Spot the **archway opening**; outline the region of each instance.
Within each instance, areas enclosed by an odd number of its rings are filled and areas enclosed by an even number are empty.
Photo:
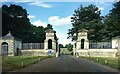
[[[50,38],[48,41],[48,49],[52,49],[52,40]]]
[[[1,45],[1,52],[3,56],[8,55],[8,43],[7,42],[3,42]]]
[[[81,40],[81,49],[84,49],[84,41],[86,40],[82,39]]]

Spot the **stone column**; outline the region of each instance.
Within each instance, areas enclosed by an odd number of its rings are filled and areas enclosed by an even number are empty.
[[[52,49],[55,50],[56,48],[56,41],[54,40],[52,40]]]
[[[118,39],[118,49],[119,61],[120,59],[120,36]]]
[[[46,39],[44,42],[44,50],[48,49],[48,41]]]
[[[8,56],[14,56],[15,55],[14,52],[14,40],[9,40],[8,43]]]
[[[89,41],[87,40],[85,40],[84,47],[84,49],[89,49]]]
[[[1,53],[2,47],[1,48],[2,43],[1,41],[2,41],[0,38],[0,57],[2,55],[2,51]]]
[[[78,40],[76,43],[76,50],[79,50],[81,45],[81,44]]]

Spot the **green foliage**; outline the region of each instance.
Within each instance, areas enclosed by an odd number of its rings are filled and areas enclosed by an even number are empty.
[[[46,28],[42,27],[44,26],[39,26],[37,27],[31,24],[29,19],[28,16],[29,15],[26,10],[27,9],[24,9],[20,6],[13,4],[9,5],[11,6],[3,5],[2,8],[2,18],[3,16],[2,21],[2,36],[5,36],[10,30],[14,37],[15,36],[17,38],[22,39],[22,42],[39,42],[43,43],[45,39],[45,30],[49,29],[53,29],[52,26],[53,25],[48,24]],[[55,38],[57,38],[56,35]]]
[[[24,67],[29,65],[32,64],[33,64],[39,61],[47,58],[51,58],[47,56],[42,57],[44,56],[5,56],[3,57],[2,58],[2,63],[3,67],[2,67],[4,72],[9,71],[13,71],[13,70],[22,68],[24,65]],[[23,61],[23,65],[22,67],[22,63]],[[39,59],[40,59],[41,60],[39,60]]]
[[[59,48],[63,48],[65,47],[61,44],[59,44]]]
[[[65,47],[66,48],[70,51],[74,50],[73,49],[73,45],[70,43],[68,44],[66,44]]]
[[[74,11],[73,17],[71,17],[72,21],[71,20],[73,28],[69,29],[68,34],[68,38],[72,38],[72,40],[76,40],[77,38],[77,36],[78,30],[83,29],[83,28],[89,30],[89,37],[87,38],[94,40],[99,40],[101,39],[97,38],[100,34],[96,34],[99,32],[100,32],[103,27],[103,25],[101,24],[103,24],[101,20],[102,20],[102,16],[100,16],[100,12],[96,6],[91,4],[92,5],[90,5],[86,7],[81,6],[81,7]]]
[[[110,41],[112,38],[113,37],[119,36],[120,32],[120,25],[119,27],[120,19],[120,0],[118,3],[117,1],[114,5],[114,8],[110,11],[108,15],[104,17],[102,16],[100,16],[100,11],[97,9],[99,8],[93,5],[90,5],[85,7],[81,6],[81,7],[74,11],[73,17],[71,17],[72,21],[71,20],[73,28],[69,29],[68,32],[68,38],[72,38],[72,40],[77,40],[77,38],[78,30],[83,29],[83,28],[88,30],[88,39],[92,41],[92,42],[99,41]]]
[[[111,57],[82,57],[82,56],[79,58],[83,58],[91,60],[102,64],[108,66],[112,68],[118,69],[118,58],[116,57],[111,58]],[[109,61],[108,62],[106,65],[105,60]],[[96,59],[98,58],[99,60]]]
[[[105,21],[104,21],[106,25],[106,31],[109,33],[107,34],[109,38],[111,37],[115,37],[120,35],[120,24],[119,26],[120,20],[120,1],[115,3],[113,8],[105,18]]]

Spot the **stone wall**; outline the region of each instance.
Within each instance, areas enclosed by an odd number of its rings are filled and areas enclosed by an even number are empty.
[[[20,50],[19,53],[20,56],[48,56],[48,50],[40,49],[28,49],[26,50]],[[53,55],[52,56],[56,55],[55,54],[55,50],[53,50]]]
[[[84,49],[82,50],[78,50],[76,54],[78,56],[85,56],[98,57],[116,57],[117,55],[118,50],[116,49],[90,49],[86,50]]]

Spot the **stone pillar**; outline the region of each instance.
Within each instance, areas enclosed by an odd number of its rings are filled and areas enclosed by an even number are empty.
[[[55,50],[56,50],[56,42],[55,37],[56,33],[55,35],[56,31],[50,29],[45,31],[46,33],[46,38],[44,42],[44,49],[47,50],[48,48],[48,40],[51,39],[52,41],[52,49]]]
[[[84,46],[85,48],[83,49],[89,49],[89,42],[90,41],[86,40]]]
[[[15,51],[14,46],[14,40],[9,40],[8,43],[8,56],[14,56],[15,54],[15,52],[14,49]]]
[[[56,47],[56,41],[54,39],[52,42],[52,49],[54,49],[55,51]]]
[[[78,35],[76,43],[76,50],[80,50],[81,48],[81,40],[84,39],[84,49],[89,49],[89,42],[87,38],[87,32],[89,32],[85,29],[82,29],[78,31]]]
[[[118,39],[120,38],[116,37],[114,38],[112,38],[112,49],[118,48]]]
[[[44,42],[44,50],[48,49],[48,41],[46,39]]]
[[[2,55],[2,51],[1,53],[2,47],[1,46],[2,42],[1,37],[0,40],[0,56]]]
[[[120,37],[119,35],[118,42],[118,53],[120,59]]]
[[[73,49],[73,55],[76,56],[76,49],[75,44],[74,42]]]

